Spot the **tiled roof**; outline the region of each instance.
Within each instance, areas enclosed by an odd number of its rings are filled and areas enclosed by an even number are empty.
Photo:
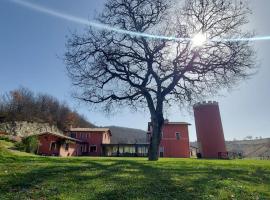
[[[71,128],[67,131],[76,132],[76,131],[79,132],[103,132],[110,131],[110,129],[108,128]]]
[[[101,132],[99,133],[109,132],[110,136],[112,136],[112,134],[109,128],[70,128],[70,129],[66,131],[68,132]]]
[[[74,141],[81,142],[83,141],[70,137],[69,137],[59,133],[44,132],[42,133],[37,134],[38,136],[41,135],[49,134],[50,135],[54,135],[54,136],[69,140]]]
[[[190,123],[184,122],[168,122],[164,121],[164,125],[167,124],[172,125],[176,124],[177,126],[177,124],[182,125],[192,125]],[[148,122],[149,127],[152,123],[150,122]]]
[[[175,124],[188,125],[192,125],[190,123],[184,122],[166,122],[163,124]]]

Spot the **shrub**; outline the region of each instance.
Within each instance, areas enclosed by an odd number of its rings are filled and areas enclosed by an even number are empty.
[[[30,153],[36,153],[38,148],[38,140],[37,136],[28,136],[30,137],[23,138],[21,142],[16,143],[16,145],[15,145],[18,150],[24,151]]]

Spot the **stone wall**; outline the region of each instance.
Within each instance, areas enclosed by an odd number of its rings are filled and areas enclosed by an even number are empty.
[[[16,136],[23,137],[35,134],[37,134],[45,132],[62,133],[62,131],[55,126],[47,123],[28,122],[24,121],[15,121],[17,122],[12,122],[0,123],[0,132],[5,132],[9,134],[10,135]]]

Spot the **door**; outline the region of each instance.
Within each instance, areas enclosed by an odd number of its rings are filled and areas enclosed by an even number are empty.
[[[160,146],[159,149],[159,155],[160,157],[164,157],[164,147]]]

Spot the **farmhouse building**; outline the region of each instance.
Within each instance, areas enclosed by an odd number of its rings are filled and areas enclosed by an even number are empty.
[[[38,150],[38,154],[42,155],[67,156],[107,156],[146,157],[148,154],[149,145],[152,133],[152,128],[151,123],[148,123],[148,131],[146,136],[147,140],[146,143],[124,144],[112,144],[111,139],[112,135],[110,129],[106,128],[71,128],[63,134],[65,135],[46,132],[38,135],[39,145]],[[165,121],[162,131],[162,137],[159,150],[160,157],[166,157],[185,158],[190,157],[188,125],[189,126],[190,124],[183,122],[173,122]]]
[[[102,145],[106,144],[110,144],[112,135],[110,129],[106,128],[71,128],[64,134],[70,137],[81,141],[82,142],[81,151],[81,155],[86,156],[101,156],[104,154]]]
[[[77,156],[81,155],[81,151],[82,141],[72,138],[66,136],[61,134],[46,132],[37,135],[39,143],[38,145],[37,154],[41,155],[52,156],[59,156],[63,157],[70,156]]]
[[[103,128],[72,128],[66,132],[65,131],[65,135],[57,133],[52,133],[48,132],[42,133],[37,135],[39,143],[38,147],[37,154],[41,155],[54,156],[60,156],[64,157],[69,156],[100,156],[104,154],[102,150],[102,144],[109,144],[111,137],[111,133],[109,129]]]
[[[188,126],[191,124],[184,122],[170,122],[167,120],[165,120],[162,130],[162,136],[159,148],[159,153],[160,157],[165,157],[182,158],[186,158],[190,157],[189,141],[189,137]],[[148,124],[148,128],[147,137],[149,143],[151,141],[152,133],[152,126],[150,121]]]

